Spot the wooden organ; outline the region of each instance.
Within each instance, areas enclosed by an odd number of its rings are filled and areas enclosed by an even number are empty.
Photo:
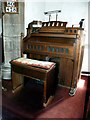
[[[70,95],[74,95],[76,90],[77,84],[77,82],[80,77],[80,73],[82,64],[84,49],[84,35],[83,33],[84,29],[79,27],[66,27],[67,23],[68,22],[56,21],[51,21],[49,22],[42,22],[42,27],[38,28],[38,31],[36,27],[36,29],[37,30],[33,32],[33,28],[34,30],[35,28],[31,27],[31,24],[33,25],[35,23],[33,22],[28,24],[27,33],[26,37],[24,37],[23,42],[23,52],[25,55],[26,53],[28,58],[38,59],[40,60],[44,60],[48,58],[49,61],[53,61],[57,63],[58,75],[58,83],[61,85],[65,86],[70,87]]]
[[[59,84],[70,88],[70,90],[69,94],[72,96],[75,94],[77,86],[77,83],[80,77],[80,74],[83,57],[84,47],[83,41],[84,39],[84,35],[83,33],[84,29],[79,27],[66,27],[67,23],[67,22],[58,21],[42,22],[40,20],[41,27],[33,27],[33,23],[34,24],[38,23],[35,21],[32,22],[28,24],[27,33],[26,37],[23,38],[23,42],[22,53],[27,55],[27,59],[33,59],[41,61],[46,61],[53,62],[56,64],[56,68],[52,70],[54,72],[55,78],[50,76],[52,76],[53,73],[51,71],[49,75],[49,79],[47,77],[46,83],[44,89],[47,91],[44,91],[44,96],[45,100],[44,103],[46,103],[47,102],[49,97],[50,97],[50,92],[47,96],[48,91],[51,86],[48,85],[49,83],[53,82],[55,85],[51,85],[56,88],[56,84]],[[31,76],[26,71],[31,70],[33,72],[37,73],[36,67],[33,71],[28,67],[23,68],[25,69],[23,70],[22,69],[21,65],[14,64],[12,60],[11,63],[13,73],[12,77],[13,85],[13,89],[17,87],[18,86],[23,84],[22,79],[22,78],[19,74],[23,74],[26,76]],[[45,70],[42,72],[45,73],[44,77],[48,72]],[[20,79],[17,81],[14,80],[18,77]],[[38,73],[43,70],[38,69]],[[55,88],[50,91],[54,90],[53,94],[55,92]],[[15,71],[16,73],[20,73],[17,75],[15,75]],[[24,71],[25,72],[20,72],[22,71]],[[30,74],[32,74],[31,71]],[[55,79],[53,80],[52,78],[53,78]],[[20,66],[20,71],[19,69]]]

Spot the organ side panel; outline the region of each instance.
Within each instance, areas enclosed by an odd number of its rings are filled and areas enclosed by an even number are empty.
[[[70,87],[72,78],[73,70],[73,61],[68,59],[62,58],[60,60],[59,72],[60,70],[59,75],[59,84],[62,85]]]

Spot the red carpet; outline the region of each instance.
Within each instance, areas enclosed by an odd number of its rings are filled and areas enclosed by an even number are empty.
[[[71,97],[68,95],[69,91],[67,88],[59,87],[57,89],[54,100],[53,101],[47,108],[43,108],[42,105],[42,87],[38,86],[37,88],[33,85],[34,86],[30,86],[28,85],[24,88],[17,94],[13,95],[10,91],[4,92],[3,91],[2,99],[3,117],[5,118],[6,115],[6,118],[11,117],[11,119],[9,120],[13,119],[12,118],[16,120],[24,120],[27,118],[36,118],[34,119],[43,118],[80,118],[80,120],[83,116],[84,102],[85,98],[86,86],[87,82],[84,81],[86,80],[79,80],[83,82],[79,83],[82,84],[82,87],[79,86],[75,95],[76,96]]]
[[[68,92],[67,91],[63,92],[63,93],[65,97],[64,98],[61,102],[48,111],[46,111],[46,112],[39,115],[38,114],[38,118],[73,118],[71,119],[77,118],[81,118],[79,119],[83,118],[84,101],[85,99],[86,86],[87,82],[86,84],[85,80],[81,79],[83,80],[79,80],[83,82],[81,83],[84,83],[82,87],[78,87],[75,96],[72,97],[68,96]],[[65,92],[67,93],[65,94],[64,94]]]
[[[8,112],[8,111],[15,115],[20,117],[21,118],[32,118],[34,117],[41,112],[43,112],[43,110],[50,109],[48,108],[52,107],[63,99],[63,98],[64,97],[59,94],[60,88],[58,88],[52,103],[46,108],[43,108],[42,103],[43,105],[43,86],[39,85],[38,84],[36,88],[36,84],[32,84],[34,83],[30,84],[26,84],[24,88],[20,91],[17,93],[14,94],[10,91],[12,90],[5,92],[3,92],[2,96],[2,100],[3,112],[2,112],[4,115],[4,112]]]

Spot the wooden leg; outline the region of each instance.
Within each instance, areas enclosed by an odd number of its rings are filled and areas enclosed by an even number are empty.
[[[23,86],[23,76],[21,74],[15,73],[13,70],[12,73],[12,88],[13,90],[12,91],[13,93],[18,90]]]
[[[5,91],[7,91],[7,89],[2,86],[2,90]]]
[[[47,107],[52,101],[54,97],[55,96],[50,96],[47,101],[47,84],[45,80],[44,82],[44,98],[43,107]]]
[[[44,96],[44,99],[43,106],[46,102],[46,81],[44,81],[44,94],[43,92]]]
[[[77,86],[76,88],[71,88],[69,92],[70,97],[71,96],[74,96],[77,90]]]
[[[21,90],[23,86],[24,85],[21,85],[19,86],[15,89],[12,90],[12,93],[15,93]]]
[[[43,103],[43,107],[47,107],[52,101],[54,98],[54,96],[50,96],[46,103]]]

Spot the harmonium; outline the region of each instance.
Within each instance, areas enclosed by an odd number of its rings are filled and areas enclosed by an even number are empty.
[[[50,72],[49,77],[46,81],[45,84],[46,84],[44,89],[47,89],[48,91],[44,91],[44,95],[46,100],[46,102],[49,96],[47,95],[46,95],[49,90],[49,88],[53,87],[56,88],[56,84],[70,88],[69,93],[72,97],[75,94],[77,86],[77,83],[80,77],[81,68],[82,64],[84,49],[84,29],[80,27],[67,27],[67,22],[57,21],[42,22],[40,21],[34,21],[28,24],[27,32],[27,35],[23,38],[22,53],[25,54],[26,54],[27,58],[25,59],[29,59],[46,62],[55,63],[53,67],[49,69],[43,69],[43,74],[44,73],[45,73],[44,77],[47,76],[48,72],[49,71],[51,70],[53,72]],[[29,76],[31,76],[26,73],[24,74],[24,72],[20,73],[19,70],[16,70],[17,68],[21,67],[21,71],[23,71],[21,66],[17,67],[19,66],[15,63],[14,65],[13,61],[11,61],[12,69],[13,72],[16,72],[24,75]],[[14,87],[18,86],[18,85],[20,81],[22,85],[22,81],[19,80],[17,83],[13,84]],[[41,25],[40,27],[34,26],[39,23]],[[37,70],[38,75],[40,70],[40,74],[42,70],[42,69],[39,69],[39,71]],[[53,94],[55,90],[55,89],[50,89]],[[27,67],[27,71],[32,68]],[[47,84],[52,84],[50,83],[54,83],[54,84],[50,86]],[[16,69],[15,68],[16,64],[17,65]],[[53,73],[54,77],[52,77],[52,75]],[[33,67],[33,71],[34,73],[34,69]],[[39,78],[36,76],[39,80],[40,76]],[[40,78],[44,80],[42,77]],[[36,67],[35,68],[36,70]],[[53,92],[52,91],[54,90]]]

